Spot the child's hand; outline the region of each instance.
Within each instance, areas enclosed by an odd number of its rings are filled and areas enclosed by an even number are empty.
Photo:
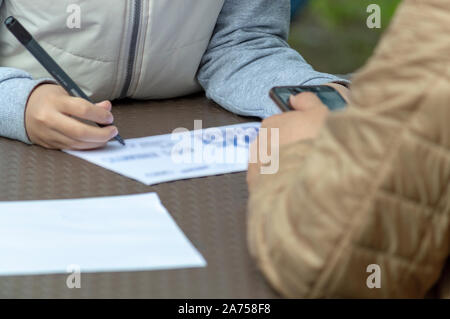
[[[83,123],[75,118],[92,121],[93,122],[107,125],[113,123],[113,116],[111,112],[112,105],[108,100],[94,105],[83,99],[69,96],[63,88],[57,85],[49,84],[44,84],[37,87],[32,93],[29,98],[25,115],[25,124],[28,135],[31,141],[44,147],[52,149],[92,149],[100,147],[104,145],[112,138],[118,134],[117,128],[113,126],[109,126],[102,128],[96,127]]]

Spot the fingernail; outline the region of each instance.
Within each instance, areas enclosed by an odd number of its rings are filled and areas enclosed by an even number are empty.
[[[118,135],[118,130],[115,126],[112,131],[112,137],[114,137]]]
[[[114,122],[114,118],[113,115],[109,115],[107,119],[107,120],[109,123],[113,123]]]

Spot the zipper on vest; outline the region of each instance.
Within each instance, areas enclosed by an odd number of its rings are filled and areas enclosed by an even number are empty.
[[[127,68],[126,73],[124,85],[120,95],[121,99],[127,97],[128,93],[131,83],[133,75],[134,67],[136,56],[138,41],[139,29],[141,21],[142,5],[142,0],[133,0],[133,11],[132,9],[133,14],[132,21],[133,25],[132,28],[132,32],[130,46],[128,54],[128,59],[126,67]]]

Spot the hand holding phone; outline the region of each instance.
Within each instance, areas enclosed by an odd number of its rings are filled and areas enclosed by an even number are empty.
[[[316,94],[321,101],[332,111],[343,109],[346,107],[347,103],[338,91],[334,88],[330,86],[324,85],[318,85],[316,86],[296,86],[274,87],[270,92],[270,96],[283,112],[286,112],[294,110],[289,101],[291,95],[296,95],[305,92],[310,92]]]

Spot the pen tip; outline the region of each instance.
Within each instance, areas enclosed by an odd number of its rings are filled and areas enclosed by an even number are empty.
[[[121,145],[125,146],[126,144],[122,137],[119,135],[118,134],[115,138]]]

